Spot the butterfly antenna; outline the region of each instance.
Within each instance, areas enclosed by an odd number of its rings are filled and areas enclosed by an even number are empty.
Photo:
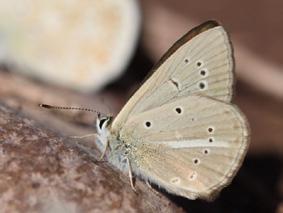
[[[50,109],[63,110],[72,110],[85,111],[92,112],[96,113],[99,117],[101,113],[93,109],[86,108],[76,107],[69,107],[55,106],[44,104],[39,104],[39,107]]]

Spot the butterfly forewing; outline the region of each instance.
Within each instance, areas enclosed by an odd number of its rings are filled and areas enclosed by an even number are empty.
[[[227,34],[223,28],[213,21],[209,21],[195,28],[174,44],[155,67],[152,75],[131,98],[111,124],[111,132],[114,137],[133,148],[128,157],[133,171],[145,178],[163,187],[170,192],[193,199],[198,197],[208,199],[230,182],[235,173],[239,168],[243,159],[248,146],[248,130],[246,122],[239,110],[230,103],[232,95],[233,77],[234,66],[232,48]]]
[[[240,166],[248,145],[247,141],[248,137],[247,125],[241,113],[232,105],[205,97],[195,96],[188,96],[136,115],[131,116],[124,125],[124,127],[120,133],[120,139],[134,145],[137,149],[132,159],[133,168],[138,170],[142,175],[171,192],[191,198],[208,198],[213,194],[229,183],[232,177]]]
[[[128,102],[118,115],[112,125],[113,130],[117,131],[121,128],[121,124],[127,120],[129,116],[149,110],[179,98],[194,94],[212,97],[216,99],[229,102],[232,96],[233,74],[233,63],[232,48],[228,36],[223,27],[219,26],[214,22],[208,22],[191,31],[177,42],[173,46],[170,51],[163,56],[162,62],[158,64],[152,76],[148,79]]]

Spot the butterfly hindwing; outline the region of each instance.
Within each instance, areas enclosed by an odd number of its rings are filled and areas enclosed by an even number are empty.
[[[240,111],[230,103],[232,95],[234,65],[232,47],[226,31],[214,21],[209,21],[193,29],[173,45],[156,66],[153,73],[130,99],[111,124],[111,134],[120,141],[132,149],[128,156],[133,172],[173,193],[192,199],[200,198],[209,199],[231,181],[236,172],[239,168],[247,150],[249,133],[246,121]]]
[[[233,78],[233,70],[234,66],[232,48],[227,34],[224,29],[215,22],[210,21],[192,30],[173,45],[157,65],[154,69],[155,70],[149,79],[145,82],[124,107],[113,122],[112,127],[113,131],[119,131],[123,123],[131,116],[146,111],[182,97],[195,94],[211,97],[221,101],[230,102],[232,94]]]
[[[120,133],[120,139],[129,143],[137,148],[130,160],[134,171],[149,180],[163,187],[170,192],[193,199],[199,197],[207,199],[217,192],[231,181],[231,179],[240,166],[248,146],[248,130],[246,121],[238,109],[232,105],[205,97],[197,96],[181,97],[179,99],[136,115],[131,116]]]

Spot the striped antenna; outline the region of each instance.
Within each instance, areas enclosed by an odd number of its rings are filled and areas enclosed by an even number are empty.
[[[39,104],[39,107],[50,109],[63,110],[73,110],[84,111],[93,112],[97,114],[99,117],[100,113],[101,112],[95,111],[97,110],[87,108],[75,107],[67,107],[57,106],[53,106],[45,104]]]

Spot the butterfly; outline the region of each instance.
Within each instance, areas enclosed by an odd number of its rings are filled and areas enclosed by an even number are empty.
[[[241,165],[249,145],[249,130],[247,121],[239,109],[231,103],[234,81],[234,63],[232,46],[227,33],[216,21],[208,21],[191,30],[173,45],[161,59],[154,68],[152,74],[130,99],[114,119],[110,116],[98,116],[96,123],[97,133],[97,144],[102,153],[102,157],[107,153],[108,160],[123,172],[129,172],[132,187],[134,188],[132,179],[133,174],[148,182],[163,188],[171,193],[191,199],[199,198],[209,200],[219,193],[221,189],[230,183]]]
[[[215,21],[208,21],[191,30],[173,45],[154,68],[152,74],[129,100],[114,120],[110,117],[102,116],[97,119],[97,130],[100,147],[104,154],[108,148],[110,149],[108,158],[110,162],[123,171],[129,171],[130,179],[134,173],[143,179],[159,186],[171,193],[191,199],[201,198],[210,199],[224,187],[229,184],[241,165],[248,148],[249,140],[249,129],[246,119],[237,107],[231,104],[234,80],[234,63],[232,46],[226,31]]]

